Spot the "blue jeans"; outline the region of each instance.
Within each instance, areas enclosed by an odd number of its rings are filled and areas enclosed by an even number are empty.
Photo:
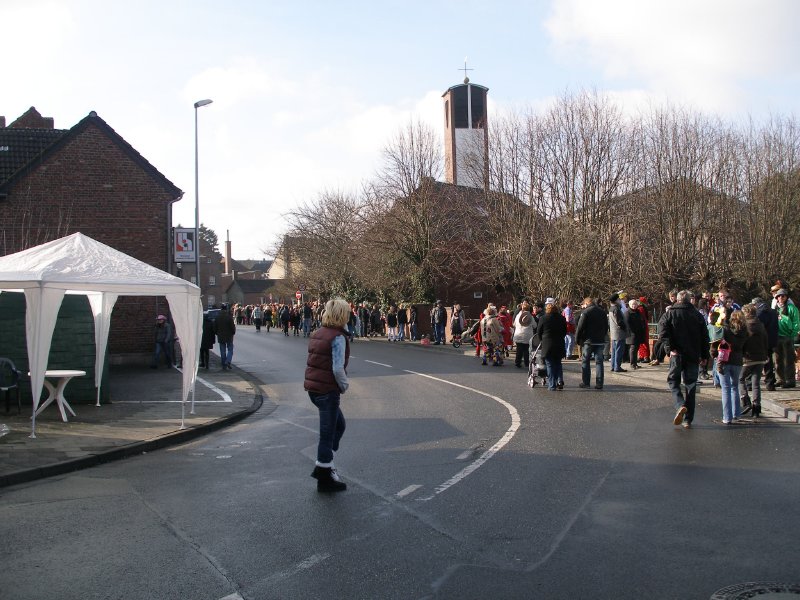
[[[410,326],[410,336],[412,341],[416,341],[418,339],[418,335],[417,324],[415,323],[411,323]]]
[[[318,408],[320,424],[319,431],[319,438],[317,454],[317,462],[322,465],[330,465],[333,461],[334,452],[338,450],[340,441],[346,428],[346,422],[340,407],[340,392],[337,390],[322,394],[311,392],[307,392],[313,404]]]
[[[220,356],[223,367],[226,366],[230,366],[233,354],[233,342],[225,343],[227,342],[219,342]]]
[[[722,389],[723,422],[730,422],[733,418],[737,418],[741,416],[741,408],[739,390],[739,380],[742,368],[741,365],[724,364],[722,368],[722,372],[720,376]]]
[[[673,396],[675,409],[677,411],[682,405],[688,409],[683,419],[690,424],[693,420],[695,411],[697,382],[699,371],[699,364],[695,362],[691,362],[685,361],[681,355],[670,356],[669,370],[667,378],[667,382]],[[681,389],[681,379],[686,389],[685,396]]]
[[[304,337],[308,337],[310,333],[311,328],[312,320],[311,318],[304,318],[302,322],[303,331]]]
[[[438,323],[434,325],[435,335],[435,341],[437,342],[444,343],[445,339],[445,325],[442,323]]]
[[[555,359],[545,358],[544,360],[547,371],[548,385],[548,389],[553,390],[557,389],[557,384],[563,383],[563,367],[561,359]]]
[[[565,337],[565,348],[566,356],[569,357],[573,355],[575,344],[575,338],[574,334],[567,334]]]
[[[162,352],[165,356],[168,362],[167,366],[171,367],[175,362],[172,355],[171,346],[171,341],[169,342],[156,342],[154,356],[152,364],[154,368],[158,366]]]
[[[591,374],[590,360],[594,355],[596,367],[595,379],[596,385],[602,386],[604,379],[604,366],[603,364],[605,343],[601,343],[595,344],[588,341],[584,343],[582,353],[582,382],[588,386],[590,382]]]
[[[620,340],[612,340],[611,345],[611,370],[614,371],[621,369],[621,367],[625,349],[625,339]]]

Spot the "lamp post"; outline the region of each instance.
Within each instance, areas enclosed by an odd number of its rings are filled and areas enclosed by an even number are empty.
[[[199,163],[198,140],[198,108],[211,104],[213,101],[210,99],[203,99],[194,103],[195,115],[195,254],[196,276],[196,282],[200,290],[202,299],[202,287],[200,275],[200,249],[199,228],[200,224],[199,217],[199,191],[198,187],[199,181]]]

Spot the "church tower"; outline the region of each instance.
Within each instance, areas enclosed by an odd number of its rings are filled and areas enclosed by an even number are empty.
[[[453,184],[478,188],[488,187],[488,135],[487,102],[488,88],[470,83],[469,78],[465,76],[463,84],[451,87],[443,94],[445,114],[445,182]]]

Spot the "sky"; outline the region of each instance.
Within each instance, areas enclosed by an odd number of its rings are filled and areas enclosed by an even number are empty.
[[[381,167],[381,150],[411,121],[421,121],[441,135],[444,126],[442,93],[463,80],[465,59],[471,81],[489,88],[489,118],[516,110],[544,111],[552,100],[566,92],[590,89],[611,96],[627,110],[665,102],[684,105],[731,120],[796,114],[800,88],[800,38],[795,31],[800,15],[800,2],[793,0],[395,0],[216,1],[196,0],[0,0],[4,50],[1,55],[0,112],[9,123],[33,106],[60,129],[69,129],[93,110],[185,194],[173,207],[173,225],[195,226],[195,101],[212,98],[213,103],[198,109],[199,187],[200,221],[231,243],[235,260],[268,258],[287,226],[283,215],[327,190],[355,191]]]

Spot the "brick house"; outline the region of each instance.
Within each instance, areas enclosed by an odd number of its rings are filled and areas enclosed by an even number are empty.
[[[24,114],[7,126],[5,116],[0,118],[0,255],[7,255],[72,233],[79,232],[165,271],[174,272],[171,250],[172,203],[181,199],[183,193],[93,111],[70,129],[55,129],[53,119],[42,117],[33,106]],[[154,316],[169,311],[164,297],[120,297],[114,309],[109,339],[109,351],[112,362],[141,361],[152,354]],[[0,294],[0,313],[7,303],[20,305],[14,294]],[[0,355],[14,355],[6,335],[0,341]],[[51,364],[60,362],[51,352]],[[71,310],[82,311],[81,305],[73,305]],[[56,329],[62,326],[63,309]],[[24,349],[24,329],[21,344]]]

